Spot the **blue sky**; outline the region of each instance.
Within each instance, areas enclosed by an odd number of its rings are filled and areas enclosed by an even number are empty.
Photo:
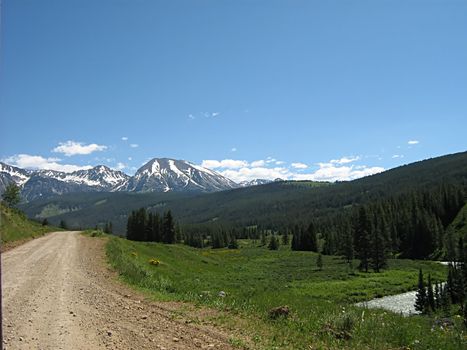
[[[24,167],[70,170],[103,163],[131,174],[151,157],[184,159],[210,167],[238,181],[258,177],[307,178],[321,180],[350,179],[418,160],[466,150],[467,110],[467,2],[462,0],[320,1],[228,0],[166,1],[144,0],[3,0],[1,13],[0,112],[3,133],[0,142],[0,159]]]

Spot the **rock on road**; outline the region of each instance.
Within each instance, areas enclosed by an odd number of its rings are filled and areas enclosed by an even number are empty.
[[[168,349],[194,349],[199,348],[230,349],[229,337],[220,331],[208,326],[189,324],[175,318],[173,311],[162,304],[147,301],[137,293],[116,281],[114,273],[107,268],[103,252],[105,240],[86,237],[76,232],[56,232],[29,242],[12,250],[2,254],[2,265],[4,349]]]

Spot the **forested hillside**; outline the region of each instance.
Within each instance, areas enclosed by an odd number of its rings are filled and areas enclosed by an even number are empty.
[[[305,181],[293,181],[275,182],[264,185],[206,194],[180,193],[156,193],[140,194],[118,193],[88,193],[70,194],[45,200],[35,201],[22,206],[29,216],[39,218],[48,217],[50,221],[58,223],[62,219],[67,221],[71,226],[91,227],[109,221],[113,222],[114,232],[125,234],[127,216],[130,211],[142,207],[146,207],[161,214],[169,209],[184,227],[195,226],[223,227],[227,229],[257,225],[261,228],[281,230],[295,226],[307,226],[311,220],[324,219],[327,223],[333,215],[341,215],[356,205],[374,203],[405,196],[418,196],[417,191],[438,191],[440,187],[450,185],[464,189],[467,181],[467,152],[463,152],[418,162],[390,170],[380,174],[348,182],[332,183],[320,183]],[[450,217],[446,217],[442,223],[446,225]]]

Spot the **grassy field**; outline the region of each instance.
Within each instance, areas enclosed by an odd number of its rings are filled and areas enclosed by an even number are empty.
[[[107,247],[107,254],[112,265],[118,270],[125,281],[148,292],[159,300],[179,300],[192,302],[226,311],[226,315],[238,315],[247,320],[246,331],[259,349],[460,349],[466,346],[465,331],[462,331],[461,320],[455,320],[456,326],[451,329],[432,328],[433,320],[418,316],[407,318],[380,310],[365,310],[352,306],[355,302],[414,289],[419,268],[431,273],[434,280],[444,280],[446,268],[436,263],[405,260],[389,260],[390,269],[380,273],[361,273],[352,269],[338,257],[324,256],[324,265],[321,271],[315,265],[317,254],[308,252],[292,252],[284,247],[277,251],[270,251],[246,241],[240,241],[240,249],[234,250],[195,249],[185,246],[133,242],[118,238],[110,238]],[[269,319],[268,312],[271,308],[286,305],[292,310],[289,318]],[[245,347],[242,341],[232,340],[240,348]],[[221,291],[225,292],[225,297],[218,296]],[[157,260],[156,265],[150,263],[151,259]],[[229,323],[227,316],[222,322]]]
[[[43,226],[39,223],[37,223],[26,218],[24,214],[17,210],[8,208],[0,204],[0,225],[1,243],[10,243],[17,241],[38,237],[48,232],[59,230],[57,228],[49,226]]]

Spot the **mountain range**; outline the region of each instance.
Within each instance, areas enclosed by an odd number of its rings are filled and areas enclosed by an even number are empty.
[[[144,164],[132,177],[126,174],[103,165],[99,165],[87,170],[80,170],[69,173],[51,170],[31,170],[23,169],[0,162],[0,192],[1,194],[10,183],[16,183],[21,189],[23,199],[29,201],[39,198],[46,198],[57,195],[80,192],[213,192],[268,183],[268,180],[260,179],[237,183],[212,170],[194,164],[184,160],[178,160],[167,158],[155,158]]]

